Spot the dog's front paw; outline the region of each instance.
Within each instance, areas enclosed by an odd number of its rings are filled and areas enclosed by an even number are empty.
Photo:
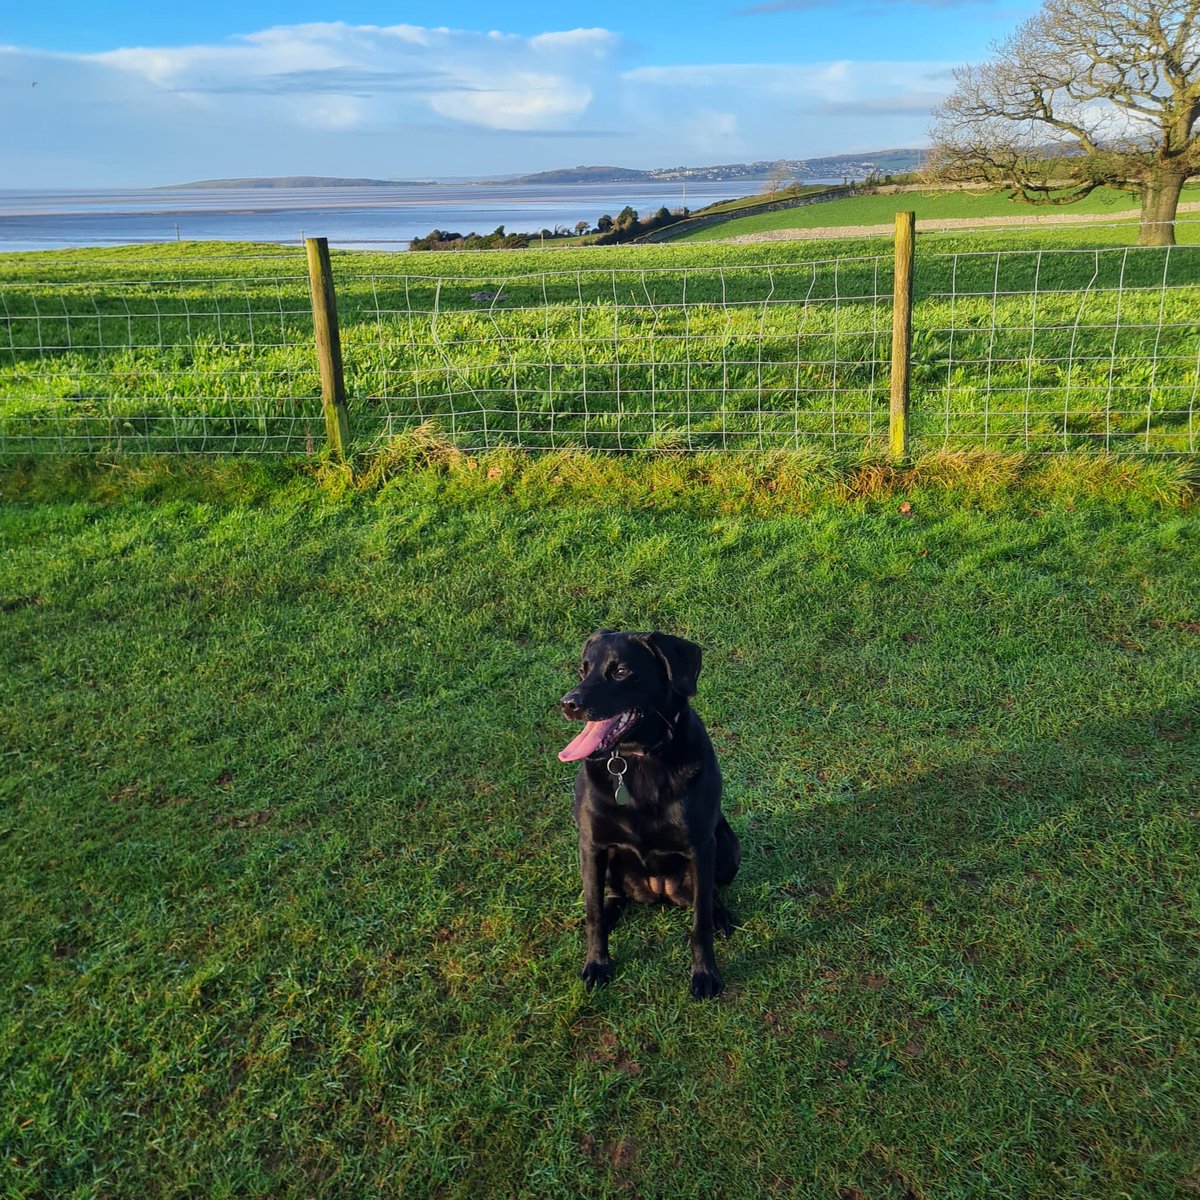
[[[696,1000],[716,998],[724,989],[725,985],[719,973],[715,969],[709,970],[694,970],[691,977],[691,994]]]
[[[612,965],[610,960],[602,961],[588,961],[581,972],[581,977],[588,991],[597,986],[602,986],[608,983],[612,975]]]

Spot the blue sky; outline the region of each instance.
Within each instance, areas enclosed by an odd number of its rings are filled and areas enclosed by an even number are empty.
[[[327,0],[159,5],[107,0],[59,0],[53,5],[11,5],[0,28],[0,187],[143,186],[225,176],[302,174],[404,178],[435,178],[527,172],[586,163],[645,167],[815,156],[924,143],[930,109],[949,88],[952,67],[981,58],[1037,6],[993,0],[841,0],[699,0],[685,4],[609,5],[555,12],[542,5],[425,4],[404,6]]]

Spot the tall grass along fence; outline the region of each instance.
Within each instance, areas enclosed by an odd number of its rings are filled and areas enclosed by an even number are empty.
[[[438,275],[394,268],[412,258],[347,252],[331,260],[322,240],[309,242],[307,259],[291,251],[161,261],[123,266],[98,258],[26,258],[0,265],[0,453],[152,451],[346,454],[428,421],[467,451],[507,444],[531,448],[762,450],[818,445],[856,453],[889,446],[895,457],[938,447],[983,447],[1050,452],[1086,447],[1151,454],[1195,453],[1200,381],[1200,247],[912,251],[912,218],[902,215],[889,253],[813,258],[814,247],[770,248],[782,260],[753,262],[726,246],[704,258],[681,250],[442,258]]]

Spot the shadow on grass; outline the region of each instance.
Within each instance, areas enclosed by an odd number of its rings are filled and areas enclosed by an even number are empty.
[[[1194,821],[1200,774],[1200,704],[1181,697],[1149,713],[1076,726],[1056,738],[997,747],[987,756],[953,757],[900,783],[829,791],[810,781],[797,781],[795,814],[746,814],[753,797],[726,803],[726,810],[744,846],[741,873],[723,894],[740,927],[719,953],[728,982],[747,986],[772,974],[782,955],[836,960],[840,944],[860,930],[878,959],[901,960],[912,948],[904,939],[928,940],[921,928],[930,921],[953,927],[967,962],[975,945],[1018,899],[1041,894],[1044,920],[1052,922],[1060,901],[1070,908],[1090,904],[1098,917],[1122,889],[1140,885],[1157,892],[1165,886],[1145,840],[1152,821]],[[740,936],[743,930],[770,930],[768,939]]]

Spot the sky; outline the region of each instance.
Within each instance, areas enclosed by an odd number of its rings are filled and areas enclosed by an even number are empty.
[[[813,157],[926,144],[930,110],[951,90],[953,67],[981,59],[1038,6],[1005,0],[702,0],[555,9],[518,0],[501,7],[472,2],[391,4],[348,0],[214,0],[188,5],[151,5],[142,0],[56,0],[56,4],[6,4],[0,31],[0,188],[144,187],[214,178],[307,175],[401,179],[443,179],[525,173],[583,164],[644,168]]]

